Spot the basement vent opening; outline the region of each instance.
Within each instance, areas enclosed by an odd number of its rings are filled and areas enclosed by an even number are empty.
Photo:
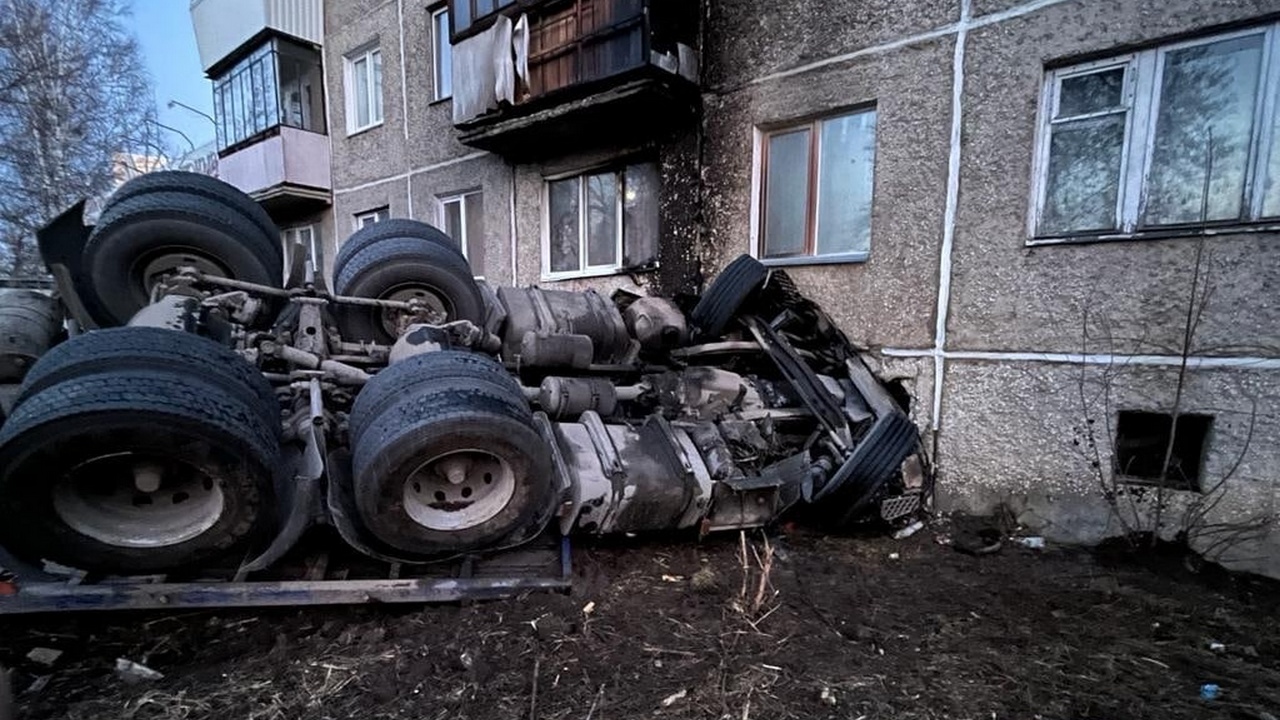
[[[1201,487],[1201,474],[1208,436],[1213,422],[1213,415],[1183,414],[1178,415],[1170,453],[1171,431],[1175,425],[1171,414],[1140,411],[1119,411],[1114,450],[1115,463],[1114,470],[1118,481],[1124,483],[1158,485],[1163,481],[1166,488],[1200,491]],[[1168,459],[1167,471],[1165,467],[1166,455]]]

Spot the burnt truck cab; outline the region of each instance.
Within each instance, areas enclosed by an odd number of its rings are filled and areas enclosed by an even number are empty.
[[[0,547],[26,563],[50,562],[98,573],[255,572],[279,562],[311,528],[327,524],[354,550],[389,563],[418,564],[515,548],[541,536],[688,531],[691,536],[765,526],[791,514],[842,530],[866,522],[906,524],[927,502],[930,484],[922,457],[915,424],[827,315],[801,294],[787,276],[744,255],[726,266],[700,297],[688,299],[491,286],[476,279],[452,240],[429,225],[399,218],[361,228],[341,246],[332,278],[323,278],[301,258],[285,272],[278,230],[251,199],[217,180],[185,173],[154,173],[127,183],[108,201],[95,226],[84,225],[82,204],[56,219],[38,235],[41,253],[56,283],[70,330],[26,370],[0,434]]]

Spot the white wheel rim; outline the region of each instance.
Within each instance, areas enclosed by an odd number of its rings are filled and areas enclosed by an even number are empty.
[[[427,529],[441,531],[457,531],[476,527],[492,519],[506,507],[515,493],[515,474],[507,461],[483,450],[467,449],[450,452],[428,460],[407,476],[403,486],[403,503],[406,512],[413,521]]]
[[[127,548],[159,548],[173,546],[195,538],[212,528],[224,514],[225,498],[219,483],[191,466],[180,463],[163,462],[129,453],[120,453],[90,459],[59,479],[53,489],[53,509],[60,520],[76,532],[108,545]]]

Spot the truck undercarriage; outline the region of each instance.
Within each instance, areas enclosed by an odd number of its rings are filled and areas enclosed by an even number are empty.
[[[5,329],[0,382],[21,383],[0,433],[0,562],[18,575],[0,584],[0,613],[68,608],[457,599],[567,583],[568,536],[683,531],[692,536],[758,527],[792,516],[840,530],[867,522],[904,523],[926,503],[932,485],[914,427],[900,404],[821,309],[801,296],[787,276],[743,255],[728,266],[698,299],[490,286],[477,280],[453,241],[428,224],[390,220],[361,229],[341,246],[330,285],[297,251],[286,274],[278,231],[254,201],[216,180],[182,173],[153,173],[122,186],[91,228],[74,207],[39,234],[41,252],[58,285],[55,297],[10,289],[3,305],[32,309]],[[319,527],[389,575],[362,582],[311,567],[291,577],[283,568]],[[525,583],[501,572],[475,580],[474,568],[541,549],[554,581]],[[52,581],[50,570],[76,579]]]

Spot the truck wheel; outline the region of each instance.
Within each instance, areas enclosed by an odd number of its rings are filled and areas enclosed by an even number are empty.
[[[211,176],[185,171],[161,171],[143,174],[125,183],[109,197],[107,208],[118,202],[146,194],[160,192],[176,192],[203,197],[213,200],[242,215],[253,223],[273,242],[278,245],[280,241],[279,230],[263,207],[246,194],[230,184]]]
[[[428,321],[434,325],[464,319],[483,326],[485,311],[482,297],[469,267],[456,250],[416,238],[395,237],[371,243],[353,255],[335,280],[336,294],[366,298],[405,301],[420,300],[430,309]],[[393,343],[407,322],[403,312],[372,307],[340,306],[336,309],[337,324],[344,340]]]
[[[176,371],[186,368],[189,373],[213,379],[223,388],[258,411],[268,425],[278,427],[280,423],[280,406],[273,389],[256,367],[232,350],[212,340],[177,330],[152,327],[125,327],[94,331],[74,337],[50,350],[28,372],[15,404],[69,378],[115,370],[143,370]]]
[[[721,336],[730,322],[767,278],[769,270],[757,260],[747,255],[741,255],[725,267],[706,290],[690,314],[691,322],[700,329],[703,338]]]
[[[508,547],[532,538],[544,529],[554,510],[559,489],[551,471],[550,448],[532,425],[527,406],[522,413],[513,410],[511,396],[485,382],[451,380],[433,389],[421,389],[389,405],[371,422],[354,445],[353,488],[359,513],[368,531],[393,548],[419,555],[447,555]]]
[[[126,574],[163,572],[185,567],[238,562],[247,548],[274,524],[274,475],[279,452],[275,429],[264,422],[259,411],[228,392],[222,383],[186,370],[152,368],[145,370],[105,370],[67,379],[32,395],[16,406],[0,433],[0,544],[24,558],[49,560],[89,571]]]
[[[181,266],[193,266],[206,273],[274,287],[282,285],[283,265],[281,244],[244,215],[217,200],[189,193],[152,191],[109,204],[86,242],[84,265],[89,282],[107,317],[99,319],[102,325],[123,325],[149,301],[151,289],[161,277]]]
[[[398,238],[416,238],[455,250],[458,257],[466,262],[454,240],[440,230],[428,224],[416,220],[401,218],[393,218],[365,226],[354,233],[342,244],[334,261],[333,274],[335,279],[340,276],[344,267],[355,254],[372,244],[382,240]]]
[[[520,385],[500,363],[484,355],[459,351],[441,351],[412,356],[389,366],[363,387],[357,395],[349,417],[349,435],[352,445],[358,443],[364,429],[384,412],[390,404],[423,388],[428,389],[456,380],[469,381],[486,385],[509,401],[515,418],[528,419],[529,408]]]

